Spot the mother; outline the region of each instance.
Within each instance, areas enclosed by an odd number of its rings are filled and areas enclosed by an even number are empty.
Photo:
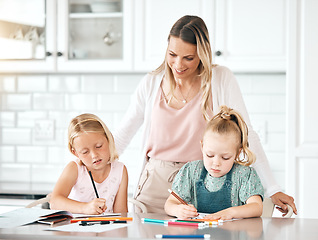
[[[121,124],[114,135],[118,152],[122,153],[140,127],[144,124],[142,139],[142,156],[144,160],[144,166],[134,198],[144,204],[150,212],[164,213],[164,204],[169,194],[167,190],[170,186],[176,173],[187,162],[202,159],[202,153],[200,149],[200,142],[208,120],[219,111],[220,105],[225,105],[238,111],[242,115],[248,126],[250,147],[257,157],[257,161],[253,166],[256,170],[266,190],[267,196],[271,196],[273,202],[282,208],[282,213],[287,210],[286,202],[293,207],[295,215],[297,211],[293,198],[281,192],[280,187],[276,184],[267,159],[258,137],[251,125],[249,118],[238,84],[232,72],[225,67],[213,65],[208,30],[203,20],[196,16],[187,16],[181,18],[173,25],[168,38],[168,46],[164,62],[154,71],[143,78],[135,92],[133,99]]]

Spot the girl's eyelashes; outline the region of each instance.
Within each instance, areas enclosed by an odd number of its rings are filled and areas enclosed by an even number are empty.
[[[209,155],[207,152],[206,155],[208,158],[213,158],[214,157],[213,153],[212,155]],[[227,160],[231,159],[231,157],[222,157],[223,160]]]

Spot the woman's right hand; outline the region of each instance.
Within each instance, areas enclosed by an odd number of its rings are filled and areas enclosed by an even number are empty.
[[[102,214],[107,209],[106,204],[106,200],[103,198],[97,198],[85,204],[84,211],[82,211],[86,214]]]
[[[197,209],[191,204],[186,205],[182,204],[179,204],[176,208],[176,217],[178,217],[180,219],[186,219],[191,218],[199,216],[198,215]]]

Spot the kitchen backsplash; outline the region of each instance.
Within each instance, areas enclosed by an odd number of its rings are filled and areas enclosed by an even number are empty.
[[[103,119],[112,132],[122,119],[130,101],[130,97],[144,74],[140,73],[135,74],[107,74],[91,75],[70,74],[4,75],[0,75],[0,193],[49,193],[52,189],[63,168],[73,157],[67,150],[67,127],[70,119],[81,113],[88,112],[96,114]],[[279,184],[284,188],[285,184],[285,117],[286,107],[285,74],[236,74],[253,126],[259,134],[275,177]],[[139,157],[139,147],[141,131],[139,131],[124,154],[119,159],[127,165],[129,176],[129,193],[133,194],[142,163]]]

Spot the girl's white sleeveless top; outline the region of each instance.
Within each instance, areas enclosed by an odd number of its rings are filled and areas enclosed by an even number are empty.
[[[116,161],[111,163],[111,169],[108,177],[101,183],[94,182],[98,193],[99,197],[106,199],[106,205],[107,207],[106,212],[113,212],[113,207],[114,201],[120,185],[122,178],[123,168],[124,164],[120,162]],[[78,176],[76,184],[72,188],[68,198],[78,201],[83,202],[89,202],[96,198],[96,195],[88,172],[86,167],[82,164],[81,164],[79,159],[75,159],[77,160],[72,160],[77,164],[78,172]]]

